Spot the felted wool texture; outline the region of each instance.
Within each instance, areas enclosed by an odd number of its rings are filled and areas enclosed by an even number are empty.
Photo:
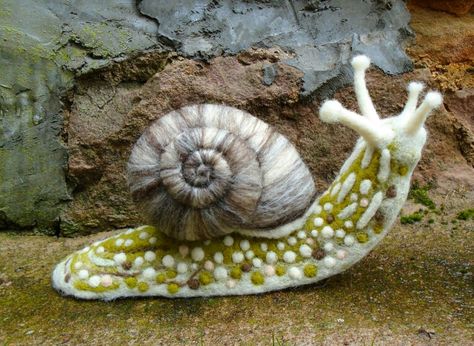
[[[303,215],[315,198],[315,187],[310,172],[291,143],[267,124],[245,112],[228,106],[205,104],[186,107],[168,114],[153,123],[138,140],[132,151],[128,166],[128,180],[132,195],[149,222],[173,238],[184,240],[208,239],[239,230],[251,229],[263,232],[294,220]]]
[[[279,225],[270,231],[236,229],[234,233],[207,240],[195,241],[177,240],[165,236],[162,230],[149,226],[142,226],[95,243],[69,256],[55,267],[52,279],[54,287],[63,294],[85,299],[110,299],[141,296],[185,297],[256,294],[316,282],[345,270],[365,256],[388,233],[407,198],[412,174],[420,158],[427,135],[423,125],[430,111],[441,103],[441,95],[430,92],[420,106],[416,108],[420,85],[411,83],[409,87],[409,100],[401,115],[381,120],[377,114],[366,89],[363,71],[368,67],[367,59],[354,59],[353,65],[356,70],[356,92],[359,103],[365,102],[361,116],[347,113],[341,105],[322,108],[322,118],[331,122],[340,121],[358,131],[361,136],[331,186],[308,207],[304,215],[290,222]],[[365,119],[364,126],[358,126],[358,117]],[[380,133],[390,134],[388,138],[379,137]],[[264,238],[263,233],[272,237]]]
[[[254,266],[250,272],[243,272],[241,278],[235,282],[234,287],[229,287],[230,273],[236,263],[218,264],[219,272],[225,271],[227,280],[215,279],[214,283],[194,289],[185,285],[173,294],[169,292],[167,284],[156,284],[155,278],[146,275],[147,266],[135,266],[130,269],[139,282],[147,282],[148,290],[142,292],[134,288],[129,288],[123,281],[123,275],[128,272],[117,262],[117,256],[108,256],[116,259],[105,260],[97,253],[97,249],[104,246],[106,242],[111,240],[115,243],[122,237],[133,236],[133,233],[140,233],[142,228],[134,229],[104,240],[82,250],[66,259],[56,267],[53,276],[53,286],[62,293],[84,299],[99,299],[108,300],[125,297],[148,296],[183,297],[233,295],[255,294],[313,283],[336,274],[347,269],[362,258],[387,234],[406,198],[408,192],[410,177],[413,172],[412,168],[405,176],[391,175],[390,184],[397,186],[397,196],[393,198],[385,198],[380,208],[384,216],[383,231],[375,234],[371,227],[363,228],[369,235],[368,241],[364,243],[356,242],[350,246],[334,242],[334,235],[328,238],[322,236],[322,229],[329,226],[323,224],[313,229],[319,231],[316,239],[322,247],[329,243],[333,244],[331,250],[326,252],[326,256],[319,260],[312,257],[302,257],[292,263],[286,263],[286,250],[281,258],[267,260],[270,249],[266,251],[266,255],[259,267]],[[71,269],[77,255],[89,260],[91,264],[85,265],[91,274],[95,271],[105,271],[101,267],[105,268],[109,271],[116,271],[122,275],[117,277],[120,282],[118,287],[114,289],[104,288],[98,292],[91,290],[83,290],[75,288],[75,283],[79,276],[78,271],[75,275]],[[282,276],[273,275],[265,278],[263,285],[255,285],[252,281],[252,272],[259,271],[270,262],[272,268],[282,264],[286,267],[286,274]],[[186,263],[188,268],[192,267],[193,263],[200,263],[199,267],[203,267],[203,260],[195,261],[202,257],[186,256],[180,256],[173,253],[176,263]],[[243,244],[265,243],[269,240],[249,237],[238,242],[239,246],[233,253],[238,253]],[[304,267],[309,264],[317,266],[317,275],[313,277],[304,276]],[[189,270],[183,273],[178,273],[176,281],[187,283],[194,270]],[[353,161],[365,151],[364,142],[360,141],[359,149],[350,156],[349,161]],[[231,241],[220,238],[211,241],[229,246],[235,245],[237,241],[230,236]],[[322,212],[321,200],[316,200],[312,209],[316,211],[311,218],[315,218]],[[299,231],[279,239],[286,244],[293,244],[292,238],[298,238]],[[337,259],[335,254],[339,251],[344,251],[346,256],[342,259]],[[341,171],[336,181],[340,180],[348,171]],[[122,245],[115,251],[119,254],[125,253]],[[322,196],[327,196],[335,184],[333,184]],[[305,236],[310,237],[311,231],[307,230]],[[355,185],[352,191],[357,191],[360,187]],[[349,236],[354,235],[347,229]],[[177,244],[178,248],[186,243]],[[154,236],[152,232],[147,240]],[[118,262],[122,263],[121,258]]]
[[[100,292],[78,289],[74,286],[75,280],[81,280],[79,272],[73,274],[71,268],[74,257],[83,256],[91,262],[85,267],[91,274],[95,271],[103,271],[102,267],[124,274],[122,255],[126,254],[126,240],[119,237],[132,236],[134,232],[140,232],[140,229],[128,231],[121,235],[111,238],[114,244],[120,244],[110,259],[105,259],[96,252],[108,240],[95,244],[78,252],[57,266],[53,275],[53,284],[62,293],[86,299],[101,299],[108,300],[120,297],[149,296],[182,297],[228,295],[254,294],[312,283],[318,281],[347,269],[367,254],[388,232],[405,200],[408,192],[410,177],[416,164],[417,153],[411,145],[422,145],[422,142],[411,142],[410,146],[412,151],[406,153],[406,157],[415,158],[403,176],[391,171],[386,186],[396,186],[397,195],[393,198],[384,197],[379,210],[384,217],[383,230],[376,234],[371,226],[366,226],[361,230],[368,233],[368,241],[364,243],[356,242],[350,246],[334,242],[334,231],[327,238],[322,230],[329,227],[324,221],[320,224],[313,221],[322,213],[323,207],[329,202],[323,202],[328,195],[333,197],[334,207],[336,207],[338,194],[331,194],[335,186],[343,185],[352,173],[364,171],[357,165],[357,158],[369,156],[369,161],[373,162],[373,156],[377,154],[377,150],[372,150],[364,140],[360,138],[353,153],[349,158],[332,185],[314,204],[312,208],[313,227],[304,231],[306,238],[316,230],[315,240],[323,247],[327,248],[326,244],[332,243],[331,250],[326,252],[326,256],[320,260],[305,257],[292,263],[285,263],[286,250],[281,258],[266,260],[270,252],[268,248],[260,266],[254,266],[253,270],[260,270],[265,262],[274,267],[283,263],[286,267],[287,275],[266,277],[263,285],[255,285],[251,280],[252,272],[242,274],[233,287],[228,287],[228,281],[217,280],[212,284],[194,289],[184,286],[174,293],[170,293],[166,284],[157,284],[146,274],[149,267],[138,265],[131,269],[138,281],[147,283],[148,289],[142,292],[135,288],[131,289],[122,281],[116,289],[103,288]],[[165,260],[168,256],[173,256],[173,267],[186,260],[187,268],[191,268],[194,263],[202,263],[202,256],[193,255],[180,257],[174,253],[163,256],[162,263],[168,265]],[[239,248],[233,252],[248,248],[247,244],[264,243],[269,240],[249,237],[239,241]],[[278,240],[286,244],[295,244],[295,239],[299,237],[300,229]],[[317,265],[317,275],[313,277],[306,277],[303,270],[307,264]],[[228,236],[211,241],[215,243],[222,243],[229,248],[238,241]],[[232,269],[237,263],[232,262],[225,264],[219,264],[219,272],[225,271],[228,278]],[[360,184],[351,183],[351,190],[345,193],[346,197],[359,193],[361,184],[365,184],[363,179]],[[192,274],[191,270],[177,274],[176,279],[185,283]],[[386,169],[379,164],[374,173],[374,182],[370,185],[376,185],[380,169]],[[337,251],[346,251],[345,257],[341,259],[336,258]],[[354,237],[350,228],[346,228],[347,237]],[[374,192],[371,196],[380,195],[382,191]],[[154,236],[150,234],[147,238],[150,242]],[[402,151],[409,149],[402,146]],[[178,249],[183,244],[177,243]],[[148,249],[151,243],[145,245]],[[198,252],[193,249],[190,253]],[[153,255],[151,261],[157,256]],[[209,256],[213,259],[217,256]]]

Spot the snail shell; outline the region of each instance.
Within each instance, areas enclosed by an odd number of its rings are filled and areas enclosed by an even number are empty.
[[[291,143],[267,124],[246,112],[228,106],[205,104],[185,107],[167,114],[155,121],[143,134],[132,149],[128,165],[128,181],[133,199],[152,225],[173,238],[184,240],[209,239],[240,230],[256,230],[269,233],[271,228],[290,222],[301,216],[310,205],[315,196],[315,186],[310,172]]]

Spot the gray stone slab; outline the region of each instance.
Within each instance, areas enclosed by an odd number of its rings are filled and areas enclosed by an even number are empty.
[[[221,54],[235,54],[252,46],[263,47],[279,46],[294,54],[293,58],[285,61],[304,72],[303,96],[313,93],[321,86],[337,77],[346,80],[348,70],[344,68],[353,53],[367,53],[377,66],[387,73],[395,74],[404,72],[411,68],[411,62],[402,49],[402,44],[408,33],[409,14],[402,1],[358,0],[349,1],[339,0],[317,1],[258,1],[254,2],[232,1],[181,1],[179,5],[173,2],[158,0],[141,0],[138,7],[143,14],[156,19],[159,24],[158,33],[169,40],[177,51],[186,56],[206,59]]]

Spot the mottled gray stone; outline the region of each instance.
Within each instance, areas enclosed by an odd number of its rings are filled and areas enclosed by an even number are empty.
[[[387,73],[394,74],[405,72],[411,67],[411,62],[402,49],[402,44],[408,32],[409,14],[402,0],[387,1],[379,0],[367,1],[363,0],[291,1],[256,2],[226,1],[182,1],[178,7],[174,2],[159,0],[141,0],[138,6],[142,13],[156,19],[159,24],[158,34],[166,37],[176,50],[185,56],[207,58],[222,54],[235,54],[252,46],[263,47],[279,46],[294,53],[294,57],[283,61],[303,71],[304,75],[303,95],[312,94],[320,87],[338,77],[342,81],[347,80],[347,71],[344,67],[354,53],[367,53],[377,66]],[[323,93],[319,92],[319,97],[327,96]]]

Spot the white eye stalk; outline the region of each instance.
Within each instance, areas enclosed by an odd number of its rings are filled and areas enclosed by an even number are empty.
[[[405,127],[406,134],[412,135],[416,134],[422,127],[426,120],[429,114],[435,109],[439,107],[442,103],[442,95],[438,92],[428,92],[420,106],[414,111],[409,111],[403,116],[406,117]],[[417,95],[414,103],[416,106]],[[410,100],[406,103],[410,102]]]
[[[402,118],[406,121],[416,110],[419,95],[425,86],[421,83],[417,82],[411,82],[408,86],[408,99],[402,112],[399,117]]]
[[[365,77],[365,72],[370,65],[370,59],[366,56],[360,55],[352,58],[351,64],[354,70],[354,87],[358,103],[362,114],[368,119],[376,123],[380,119],[373,104],[366,86]]]
[[[394,138],[394,133],[392,129],[382,123],[370,97],[365,80],[365,72],[370,64],[370,59],[366,56],[360,55],[353,58],[351,62],[354,72],[354,87],[358,103],[362,116],[343,107],[338,101],[332,100],[325,101],[320,109],[320,119],[327,123],[339,122],[351,128],[360,134],[367,142],[373,146],[381,148],[387,145]],[[414,135],[423,125],[427,117],[432,110],[440,106],[442,99],[441,95],[437,92],[429,92],[420,106],[416,109],[418,97],[423,88],[421,83],[414,82],[409,84],[408,89],[409,93],[408,100],[403,111],[398,118],[404,123],[403,127],[405,132],[410,135]]]

